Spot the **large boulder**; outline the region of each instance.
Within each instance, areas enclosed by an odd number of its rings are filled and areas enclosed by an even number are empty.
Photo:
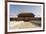
[[[33,17],[36,16],[32,13],[21,13],[17,16],[20,17]]]

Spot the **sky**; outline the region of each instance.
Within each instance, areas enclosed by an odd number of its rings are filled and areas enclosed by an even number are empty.
[[[36,16],[41,16],[41,6],[37,6],[29,5],[16,5],[10,4],[10,16],[17,16],[18,14],[27,12],[28,13],[32,13]]]

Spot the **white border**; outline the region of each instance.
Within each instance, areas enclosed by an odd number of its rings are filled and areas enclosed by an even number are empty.
[[[42,17],[41,24],[41,28],[37,28],[27,29],[15,29],[11,30],[9,29],[9,25],[8,25],[7,26],[7,32],[12,32],[23,31],[30,31],[39,30],[43,30],[43,4],[33,4],[29,3],[31,4],[25,3],[16,3],[8,2],[7,5],[7,17],[8,15],[7,20],[7,25],[8,23],[9,24],[10,21],[9,14],[10,11],[9,10],[10,6],[9,8],[10,4],[17,5],[32,5],[37,6],[41,6],[42,11],[41,9],[42,13],[41,11],[42,15],[41,13]]]

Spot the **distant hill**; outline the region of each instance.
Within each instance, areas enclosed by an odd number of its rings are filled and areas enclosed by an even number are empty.
[[[19,21],[23,21],[21,20],[25,21],[34,20],[41,20],[41,17],[34,17],[36,16],[32,13],[21,13],[16,17],[10,17],[10,21],[14,20]]]
[[[27,17],[32,17],[36,16],[32,13],[21,13],[17,16],[20,17],[24,17],[22,18]]]

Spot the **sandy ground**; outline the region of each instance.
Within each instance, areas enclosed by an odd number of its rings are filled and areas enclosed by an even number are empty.
[[[33,28],[39,27],[39,26],[35,24],[30,22],[18,21],[12,21],[9,23],[10,29],[22,29]]]

